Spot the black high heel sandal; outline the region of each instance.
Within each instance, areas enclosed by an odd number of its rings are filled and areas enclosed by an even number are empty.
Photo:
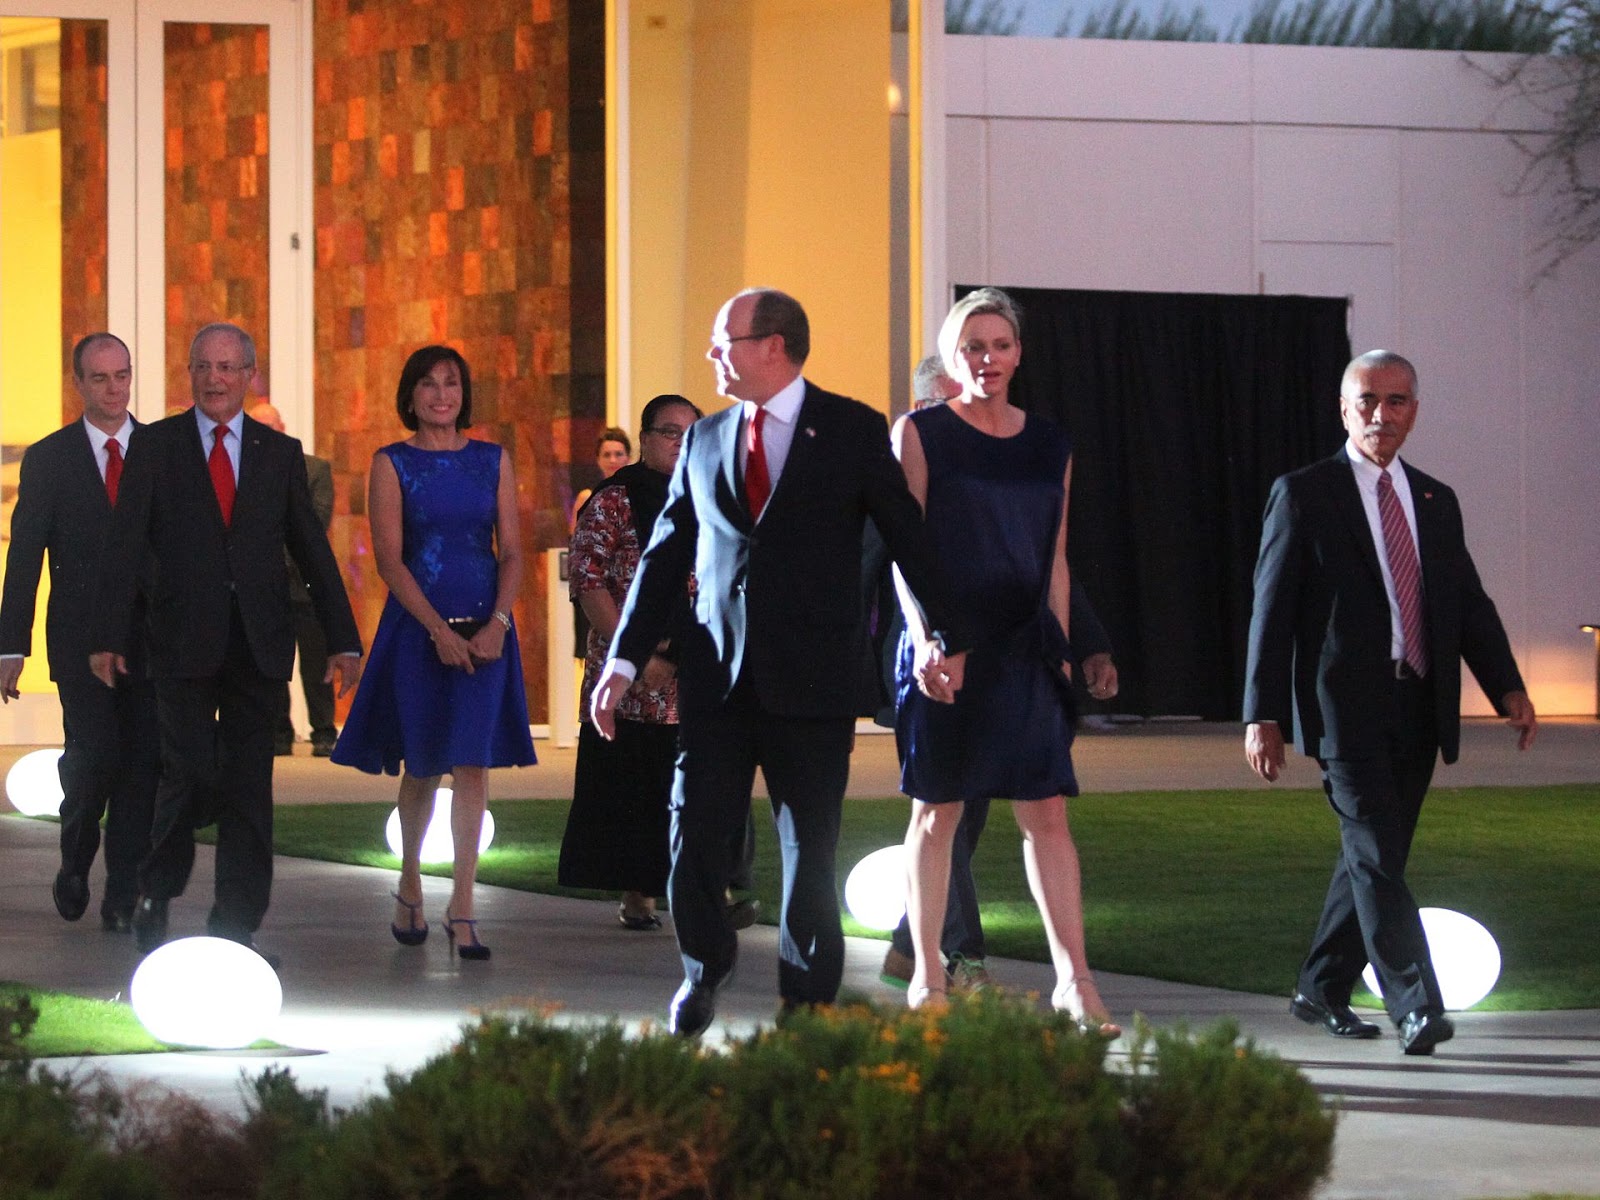
[[[391,923],[391,932],[396,941],[402,945],[410,947],[421,946],[426,940],[430,931],[426,921],[422,921],[419,929],[418,923],[423,905],[421,900],[414,903],[406,900],[396,892],[392,892],[393,899],[408,910],[408,925],[405,929]]]
[[[443,922],[452,952],[464,960],[481,961],[491,959],[491,950],[478,939],[476,929],[477,919],[462,919],[452,918],[447,912]],[[466,926],[465,935],[458,935],[457,926]]]

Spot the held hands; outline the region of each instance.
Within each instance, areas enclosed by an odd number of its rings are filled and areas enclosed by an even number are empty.
[[[918,643],[915,666],[915,674],[919,690],[930,699],[942,703],[952,703],[963,683],[966,651],[950,655],[941,650],[936,642],[930,639]]]
[[[491,662],[497,660],[502,656],[507,630],[497,619],[490,619],[473,636],[467,644],[472,661],[476,664]]]
[[[648,660],[639,676],[640,685],[647,690],[658,691],[675,677],[676,664],[656,653]]]
[[[92,653],[89,657],[89,667],[94,676],[107,687],[115,687],[117,676],[129,674],[125,657],[108,651]]]
[[[339,681],[337,696],[342,698],[357,686],[363,669],[363,660],[361,655],[352,653],[330,655],[323,679],[324,683],[332,683],[337,674]]]
[[[1518,744],[1519,751],[1525,751],[1534,743],[1537,731],[1537,720],[1532,702],[1525,691],[1517,691],[1506,694],[1503,698],[1502,703],[1508,714],[1506,724],[1519,731]]]
[[[431,635],[439,661],[447,667],[462,669],[469,675],[474,672],[474,662],[471,644],[446,624],[441,623],[441,628]]]
[[[1285,751],[1282,733],[1277,723],[1269,721],[1247,724],[1245,738],[1245,752],[1248,763],[1260,777],[1269,782],[1277,780],[1285,761]]]

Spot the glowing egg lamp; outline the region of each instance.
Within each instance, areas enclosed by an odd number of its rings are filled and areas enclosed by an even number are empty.
[[[1494,938],[1482,924],[1463,914],[1449,909],[1426,907],[1419,911],[1445,1008],[1454,1011],[1469,1009],[1488,995],[1497,981],[1501,968],[1501,956]],[[1363,980],[1374,995],[1382,995],[1375,970],[1369,962],[1363,973]]]
[[[421,862],[431,864],[451,863],[455,854],[451,829],[452,788],[441,787],[436,791],[434,810],[425,833],[421,849]],[[401,856],[402,841],[399,808],[391,810],[386,826],[386,841],[391,852],[397,857]],[[479,838],[479,853],[487,851],[493,840],[495,825],[492,813],[485,810]]]
[[[19,813],[31,817],[58,816],[63,795],[58,766],[63,752],[59,749],[52,748],[32,751],[19,758],[6,774],[5,787],[7,799]]]
[[[130,1002],[139,1021],[152,1036],[171,1044],[226,1049],[247,1046],[264,1036],[278,1017],[282,1003],[282,986],[272,967],[257,952],[230,940],[211,937],[190,937],[166,943],[145,957],[135,972],[130,987]]]
[[[869,853],[851,870],[846,880],[844,892],[846,906],[856,921],[865,927],[878,930],[891,930],[897,926],[906,909],[906,865],[903,845],[898,844]]]

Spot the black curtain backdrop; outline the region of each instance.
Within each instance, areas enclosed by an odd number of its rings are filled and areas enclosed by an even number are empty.
[[[1196,715],[1214,721],[1238,720],[1262,510],[1275,477],[1334,452],[1344,439],[1337,411],[1339,379],[1350,357],[1345,298],[1144,293],[1007,288],[1023,310],[1023,358],[1012,391],[1012,402],[1064,425],[1075,447],[1068,542],[1072,570],[1084,582],[1115,647],[1122,689],[1112,710],[1149,716]]]

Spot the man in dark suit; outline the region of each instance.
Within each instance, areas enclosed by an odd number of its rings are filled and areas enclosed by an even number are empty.
[[[311,596],[291,559],[288,564],[295,639],[299,654],[301,683],[307,710],[313,757],[330,757],[337,738],[335,723],[335,703],[331,684],[326,678],[327,648]],[[331,525],[335,499],[331,462],[306,452],[304,457],[312,506],[325,533]],[[296,736],[290,713],[289,687],[284,685],[275,735],[275,755],[291,755]],[[281,415],[271,403],[264,401],[250,407],[249,416],[281,434],[287,431]]]
[[[1537,721],[1494,604],[1484,591],[1465,542],[1461,512],[1453,490],[1396,457],[1418,415],[1417,375],[1409,361],[1388,351],[1372,351],[1353,360],[1342,378],[1340,408],[1349,439],[1333,458],[1278,478],[1269,496],[1256,575],[1244,703],[1246,759],[1263,779],[1276,779],[1284,761],[1283,727],[1293,715],[1298,746],[1321,765],[1325,791],[1341,825],[1341,848],[1321,918],[1291,1002],[1292,1015],[1344,1038],[1377,1037],[1380,1029],[1356,1016],[1348,1005],[1355,982],[1370,959],[1405,1054],[1426,1055],[1455,1032],[1443,1006],[1418,907],[1403,877],[1413,835],[1437,757],[1451,764],[1458,757],[1461,660],[1466,663],[1500,714],[1519,732],[1519,749],[1533,743]]]
[[[59,915],[72,922],[81,918],[90,901],[89,873],[100,843],[100,820],[105,817],[106,886],[101,905],[102,927],[109,931],[128,931],[137,897],[137,868],[149,845],[153,804],[160,768],[153,691],[144,675],[140,639],[131,642],[138,670],[109,691],[89,673],[88,659],[95,589],[128,444],[135,425],[128,412],[131,389],[131,359],[125,343],[103,331],[80,339],[73,351],[73,382],[83,402],[83,417],[31,446],[22,461],[0,616],[0,700],[18,698],[18,681],[31,646],[37,587],[46,550],[50,561],[50,590],[46,621],[47,658],[62,708],[64,746],[61,762],[61,865],[51,889]]]
[[[134,433],[115,514],[93,630],[92,671],[108,686],[126,670],[125,657],[132,638],[131,606],[139,564],[149,558],[153,568],[148,620],[150,662],[156,690],[163,764],[150,852],[141,866],[133,931],[146,952],[166,939],[169,901],[184,892],[194,859],[193,828],[214,818],[218,827],[215,902],[207,919],[210,933],[250,945],[269,904],[272,869],[272,737],[280,692],[295,654],[285,550],[302,571],[330,647],[339,647],[326,672],[348,691],[360,677],[360,641],[336,562],[311,504],[300,443],[243,416],[244,398],[255,373],[255,346],[243,329],[216,323],[202,328],[191,345],[189,366],[194,407]]]
[[[863,631],[859,608],[862,532],[870,514],[918,597],[926,603],[935,579],[918,506],[891,451],[883,415],[816,387],[799,374],[809,351],[809,326],[801,305],[779,291],[752,288],[727,301],[716,319],[709,352],[722,394],[741,402],[690,427],[662,514],[628,595],[609,661],[594,691],[593,718],[602,735],[611,736],[615,704],[664,634],[692,568],[698,581],[692,622],[677,635],[681,743],[672,799],[673,870],[667,888],[686,976],[671,1005],[671,1029],[683,1037],[701,1034],[714,1017],[714,995],[733,970],[738,945],[724,910],[724,892],[749,810],[755,769],[761,766],[771,792],[784,865],[779,981],[785,1006],[833,1001],[842,975],[843,943],[833,867],[853,735]],[[964,658],[935,652],[921,666],[930,695],[947,700],[959,686]]]

